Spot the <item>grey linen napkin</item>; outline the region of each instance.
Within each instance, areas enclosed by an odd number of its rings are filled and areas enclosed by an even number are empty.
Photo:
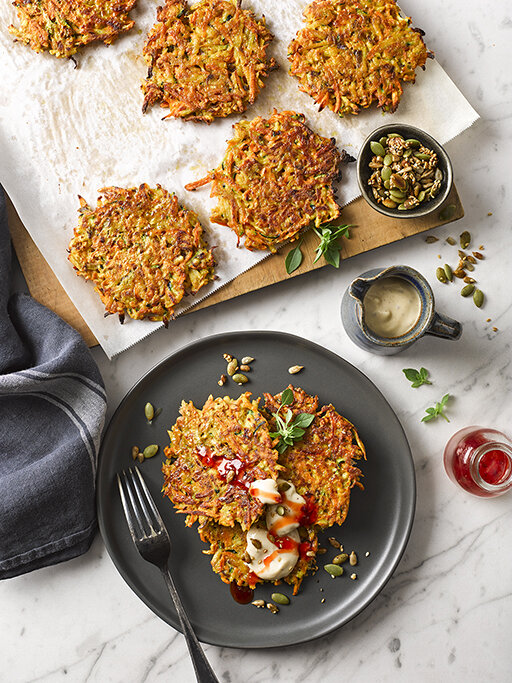
[[[0,185],[0,578],[12,577],[80,555],[88,549],[96,531],[95,498],[95,478],[98,446],[105,415],[106,397],[100,373],[80,335],[56,315],[25,294],[18,293],[9,297],[11,250],[3,191]]]

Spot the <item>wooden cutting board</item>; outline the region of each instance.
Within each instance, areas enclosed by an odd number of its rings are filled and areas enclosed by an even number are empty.
[[[454,186],[444,206],[452,204],[454,209],[450,218],[444,221],[439,218],[439,211],[428,217],[413,219],[393,219],[382,215],[371,208],[361,196],[343,209],[341,219],[343,223],[352,225],[351,238],[342,240],[342,260],[356,255],[459,219],[465,214],[457,192]],[[81,333],[89,346],[97,345],[97,341],[34,243],[18,216],[12,203],[8,201],[8,217],[13,244],[30,292],[35,299],[55,312]],[[318,238],[312,230],[305,235],[301,249],[304,255],[303,263],[291,276],[286,273],[284,262],[287,254],[297,243],[286,246],[278,253],[269,257],[218,290],[213,294],[187,311],[192,312],[304,273],[323,267],[325,263],[323,259],[313,264]]]

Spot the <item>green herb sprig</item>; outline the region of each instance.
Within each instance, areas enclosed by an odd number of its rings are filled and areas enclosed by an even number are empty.
[[[315,252],[316,256],[313,262],[316,263],[322,255],[326,262],[336,268],[339,268],[342,247],[338,240],[341,237],[345,237],[350,238],[349,228],[353,226],[349,225],[335,226],[327,225],[318,229],[312,228],[321,240]]]
[[[301,264],[303,259],[303,255],[300,248],[304,239],[301,239],[295,248],[291,249],[288,253],[285,260],[285,264],[286,272],[289,274],[293,273]]]
[[[426,415],[422,418],[421,422],[428,422],[440,416],[444,418],[448,422],[450,421],[443,412],[449,399],[450,399],[450,394],[446,394],[442,397],[441,401],[436,403],[434,407],[430,407],[426,409]]]
[[[281,393],[281,404],[277,412],[272,414],[277,424],[277,431],[269,433],[271,438],[279,438],[276,448],[281,455],[284,451],[296,441],[300,440],[304,434],[306,428],[310,426],[315,416],[314,414],[304,413],[300,413],[293,419],[293,414],[291,410],[287,409],[282,416],[278,413],[286,406],[292,404],[294,399],[292,390],[288,388]]]
[[[429,375],[429,371],[422,367],[419,371],[415,369],[411,368],[403,369],[402,371],[407,379],[412,383],[411,386],[413,389],[419,387],[424,384],[432,384],[432,382],[428,379]]]

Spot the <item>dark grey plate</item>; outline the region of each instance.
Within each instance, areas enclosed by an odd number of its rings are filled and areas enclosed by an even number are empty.
[[[201,641],[221,646],[256,648],[283,646],[307,641],[332,631],[350,620],[373,600],[391,576],[404,551],[413,521],[415,504],[415,476],[409,445],[396,415],[372,382],[346,361],[318,345],[295,336],[278,332],[233,332],[209,337],[178,351],[155,367],[131,389],[113,416],[102,443],[99,462],[97,498],[100,529],[108,551],[122,576],[139,597],[160,617],[179,630],[179,622],[158,569],[142,560],[132,544],[121,507],[115,479],[116,473],[132,464],[131,447],[158,443],[162,447],[159,454],[140,466],[170,532],[173,545],[170,566],[192,623]],[[328,543],[328,554],[319,557],[320,568],[316,575],[305,578],[299,595],[293,598],[290,606],[282,607],[278,614],[233,602],[229,589],[211,570],[209,557],[200,552],[205,548],[194,529],[184,527],[184,516],[175,513],[169,501],[160,496],[162,449],[168,442],[166,430],[175,422],[182,398],[201,406],[209,394],[237,397],[245,389],[260,397],[265,391],[278,393],[292,381],[310,393],[317,393],[322,404],[332,402],[340,412],[355,424],[367,449],[367,461],[362,463],[365,490],[353,489],[348,517],[343,527],[335,527],[327,534],[336,536],[349,552],[354,548],[358,554],[357,580],[350,580],[351,568],[347,566],[344,576],[333,579],[320,567],[337,553]],[[249,383],[242,388],[231,381],[222,388],[216,384],[226,366],[222,353],[230,353],[239,358],[248,355],[255,357]],[[163,410],[151,426],[146,423],[143,408],[148,401]],[[271,584],[256,589],[255,597],[270,599]],[[293,364],[305,365],[300,374],[291,377],[286,370]],[[288,584],[278,589],[291,596]]]

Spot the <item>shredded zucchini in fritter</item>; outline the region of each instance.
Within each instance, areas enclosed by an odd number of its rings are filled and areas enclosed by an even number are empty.
[[[174,317],[174,309],[186,293],[195,293],[213,279],[214,259],[203,238],[203,229],[195,213],[180,206],[177,197],[158,185],[154,189],[143,183],[140,187],[127,189],[115,187],[104,188],[94,210],[80,197],[79,223],[69,246],[69,259],[79,275],[93,281],[108,313],[117,313],[123,321],[125,312],[132,318],[167,322]]]
[[[59,58],[70,57],[77,52],[78,48],[94,41],[101,41],[108,45],[114,41],[118,35],[131,29],[135,23],[127,15],[134,6],[137,0],[16,0],[12,3],[16,8],[21,27],[9,26],[9,30],[17,40],[26,44],[33,50],[37,52],[47,51]]]
[[[400,16],[400,10],[394,0],[315,0],[304,10],[305,24],[289,47],[290,73],[299,80],[299,89],[309,94],[320,106],[320,110],[326,106],[339,115],[356,114],[376,101],[383,110],[393,112],[398,106],[403,90],[401,81],[415,82],[415,68],[424,67],[427,57],[434,57],[427,49],[422,38],[422,30],[411,28],[411,18]]]
[[[269,119],[258,117],[251,121],[241,121],[233,126],[235,135],[229,142],[222,164],[203,179],[186,185],[186,190],[193,190],[212,181],[211,197],[218,197],[218,204],[211,214],[212,222],[230,227],[238,236],[245,238],[244,246],[249,249],[268,249],[273,252],[285,241],[296,239],[301,230],[312,223],[316,226],[339,217],[340,209],[335,200],[332,183],[341,177],[339,169],[341,157],[334,140],[321,137],[304,124],[305,117],[292,111],[275,112]]]
[[[257,19],[251,10],[242,9],[236,0],[201,0],[190,8],[185,0],[166,0],[166,5],[157,9],[157,22],[149,33],[143,52],[148,68],[148,76],[142,87],[144,94],[143,111],[157,102],[169,109],[168,117],[177,117],[189,120],[211,122],[216,118],[242,112],[254,102],[258,93],[264,85],[264,79],[276,65],[274,59],[266,57],[266,50],[273,36],[266,28],[264,17]]]

